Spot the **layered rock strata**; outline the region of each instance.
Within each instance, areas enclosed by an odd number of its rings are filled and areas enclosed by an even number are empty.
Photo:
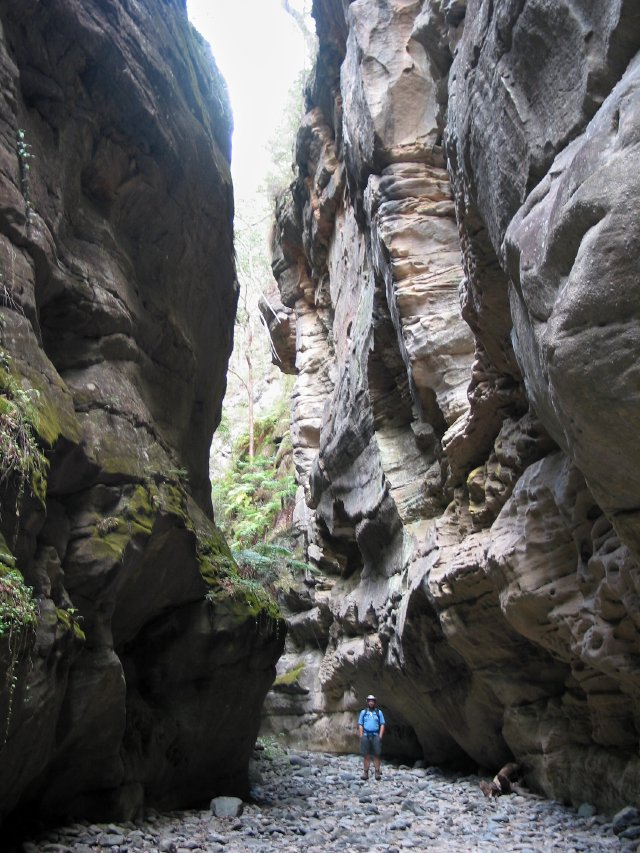
[[[640,797],[638,745],[640,547],[636,521],[640,504],[633,424],[640,422],[636,379],[640,329],[637,300],[637,184],[640,15],[634,2],[587,5],[574,1],[384,0],[338,4],[317,0],[314,5],[320,48],[296,151],[297,180],[277,204],[273,270],[280,287],[281,358],[298,373],[294,395],[294,450],[301,489],[298,516],[315,570],[289,602],[291,627],[279,688],[269,695],[263,731],[284,732],[291,742],[339,750],[354,749],[355,712],[368,692],[375,691],[392,725],[387,750],[436,762],[469,761],[496,770],[513,756],[528,768],[528,783],[554,797],[611,809]]]
[[[225,88],[205,44],[189,25],[182,0],[128,2],[7,0],[1,7],[0,69],[3,104],[0,120],[0,277],[3,446],[0,452],[2,592],[15,588],[17,567],[37,600],[36,627],[11,622],[10,598],[1,599],[0,659],[5,677],[0,686],[0,817],[21,808],[33,815],[134,816],[146,802],[171,808],[217,793],[242,793],[262,699],[271,681],[283,638],[277,609],[243,591],[226,546],[212,519],[208,465],[210,438],[219,420],[237,299],[232,250],[233,199],[229,170],[230,115]],[[16,465],[14,451],[26,434],[31,454]]]

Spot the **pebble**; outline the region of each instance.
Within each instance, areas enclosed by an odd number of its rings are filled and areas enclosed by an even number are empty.
[[[288,754],[281,750],[275,757],[256,751],[251,774],[260,778],[240,817],[218,817],[210,809],[160,813],[151,810],[137,823],[90,824],[80,821],[23,841],[21,853],[213,853],[361,853],[401,853],[405,850],[435,850],[454,853],[495,853],[499,850],[521,853],[604,853],[640,853],[640,816],[635,809],[625,808],[611,820],[596,814],[592,806],[574,809],[532,794],[519,794],[487,800],[479,789],[477,777],[450,775],[436,768],[397,766],[383,761],[382,781],[361,781],[361,759],[357,756],[338,756],[300,752]]]

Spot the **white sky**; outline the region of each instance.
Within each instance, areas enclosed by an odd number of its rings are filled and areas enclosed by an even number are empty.
[[[290,85],[304,64],[305,56],[304,39],[295,23],[282,8],[279,0],[187,0],[189,19],[210,44],[217,64],[227,82],[234,118],[234,131],[232,149],[232,169],[236,198],[247,198],[252,195],[268,169],[268,156],[264,146],[273,135],[282,114]]]

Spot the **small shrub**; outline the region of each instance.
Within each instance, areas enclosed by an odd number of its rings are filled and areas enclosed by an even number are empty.
[[[25,210],[28,227],[31,223],[32,213],[33,207],[31,199],[30,186],[30,161],[35,157],[31,152],[31,146],[26,140],[25,131],[19,128],[16,132],[16,151],[18,158],[20,174],[20,186],[23,197],[25,201]]]
[[[264,758],[271,761],[275,759],[281,759],[287,756],[287,750],[277,740],[275,736],[262,736],[257,739],[256,744],[257,748],[263,752]]]
[[[37,604],[33,597],[31,588],[25,585],[22,575],[15,569],[0,570],[0,638],[6,638],[10,646],[14,639],[37,623]]]
[[[38,442],[37,435],[37,414],[34,404],[38,392],[32,389],[24,390],[12,372],[11,360],[6,353],[0,349],[0,486],[14,485],[16,492],[16,511],[19,516],[21,498],[27,489],[44,504],[48,469],[48,463]]]
[[[25,652],[33,636],[38,614],[37,603],[33,597],[33,590],[26,585],[20,572],[13,568],[0,567],[0,640],[2,647],[7,649],[8,662],[4,687],[8,693],[8,706],[1,746],[7,741],[12,712],[14,696],[18,681],[16,673],[19,661]]]

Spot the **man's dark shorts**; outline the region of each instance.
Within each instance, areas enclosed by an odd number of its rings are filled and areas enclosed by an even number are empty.
[[[377,735],[363,735],[360,740],[360,754],[363,756],[370,754],[377,756],[381,756],[381,738]]]

